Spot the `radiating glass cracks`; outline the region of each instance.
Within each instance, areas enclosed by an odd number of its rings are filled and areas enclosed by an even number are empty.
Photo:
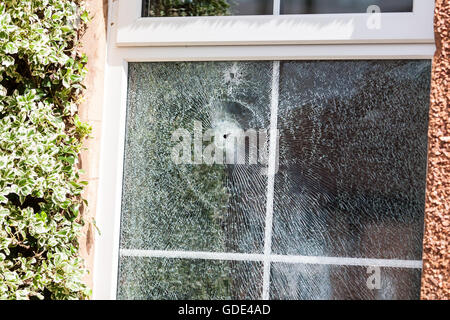
[[[320,299],[416,299],[419,291],[424,204],[430,65],[428,60],[364,61],[204,62],[160,63],[129,63],[129,76],[122,206],[118,297],[125,299]],[[239,161],[239,144],[227,144],[236,132],[245,133],[243,158]],[[378,289],[368,286],[372,265],[376,265],[375,275],[380,276]],[[277,156],[271,160],[267,154],[271,139],[278,140]],[[273,190],[269,187],[267,167],[276,160]],[[277,118],[278,136],[269,135],[268,130],[273,118]]]

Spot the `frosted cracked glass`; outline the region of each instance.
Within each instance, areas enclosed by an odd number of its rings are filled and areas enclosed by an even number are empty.
[[[242,300],[247,299],[251,300],[260,299],[262,292],[262,264],[258,262],[246,262],[176,259],[128,257],[122,257],[120,261],[118,299],[159,300],[176,300],[180,299],[187,300],[222,299]]]
[[[373,270],[360,266],[319,265],[305,264],[293,264],[273,263],[271,270],[271,285],[270,298],[276,300],[418,300],[420,296],[420,289],[421,269],[408,269],[380,267],[379,272],[379,284],[375,280],[369,279],[370,289],[367,284],[369,277],[375,274]]]
[[[430,60],[371,60],[367,61],[285,61],[280,63],[278,126],[280,134],[278,170],[275,176],[271,248],[273,254],[408,260],[420,260],[422,250],[430,76]],[[195,126],[221,133],[236,129],[267,129],[270,125],[273,62],[173,62],[169,63],[129,63],[129,77],[124,164],[120,248],[126,249],[263,253],[268,185],[265,171],[268,163],[248,164],[175,164],[171,156],[175,143],[171,139],[174,131],[183,127],[193,139]],[[260,299],[262,292],[262,263],[182,259],[131,257],[121,256],[119,271],[118,297],[122,299]],[[374,290],[367,288],[367,267],[352,266],[312,265],[273,263],[271,268],[270,297],[274,299],[417,299],[419,294],[421,269],[381,268],[381,288]],[[202,142],[202,148],[211,142]]]
[[[413,0],[334,0],[280,0],[280,10],[281,14],[322,14],[345,13],[366,13],[369,7],[369,6],[376,5],[379,7],[381,12],[412,12],[413,8]]]
[[[430,75],[430,61],[400,61],[335,61],[285,62],[281,64],[280,99],[278,122],[280,133],[280,167],[275,179],[275,189],[272,249],[277,254],[357,257],[421,260],[423,230]]]
[[[261,164],[218,165],[174,163],[170,155],[175,144],[171,140],[172,132],[183,127],[193,136],[195,121],[201,122],[203,129],[224,130],[230,128],[265,128],[269,126],[270,107],[271,62],[192,62],[188,63],[129,63],[129,89],[127,119],[121,228],[121,248],[142,249],[241,252],[249,253],[262,252],[263,244],[267,178],[261,172]]]

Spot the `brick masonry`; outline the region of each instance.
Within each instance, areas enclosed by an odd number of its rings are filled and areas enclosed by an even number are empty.
[[[436,0],[435,19],[435,35],[437,48],[433,62],[431,92],[431,104],[430,108],[428,166],[425,217],[425,226],[423,256],[424,264],[422,279],[421,299],[450,299],[450,245],[449,241],[450,227],[450,120],[449,116],[450,86],[450,43],[449,39],[450,27],[450,0]]]

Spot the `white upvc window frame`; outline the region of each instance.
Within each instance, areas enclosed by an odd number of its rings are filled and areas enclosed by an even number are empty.
[[[105,94],[102,124],[102,137],[96,222],[102,234],[96,234],[93,277],[94,283],[93,291],[94,299],[115,299],[117,287],[122,184],[127,98],[128,62],[191,61],[288,60],[339,60],[396,59],[432,59],[435,50],[433,27],[434,0],[414,0],[414,13],[381,13],[381,28],[374,30],[367,28],[367,14],[296,15],[278,16],[279,6],[274,6],[274,16],[183,17],[173,18],[141,18],[141,0],[109,0],[108,43],[105,82]],[[370,259],[332,258],[297,257],[293,261],[308,263],[341,264],[343,260],[348,265],[395,265],[398,261]],[[260,260],[260,255],[233,254],[231,260]],[[191,253],[198,258],[215,259],[217,254]],[[418,261],[402,261],[404,267],[418,268]],[[176,257],[184,257],[183,253],[171,252]],[[281,256],[274,259],[291,259]]]
[[[368,28],[368,21],[369,13],[353,14],[315,14],[293,15],[279,15],[280,0],[274,0],[274,15],[186,17],[141,17],[142,5],[140,0],[120,0],[118,6],[118,11],[115,41],[117,46],[154,46],[205,45],[253,45],[284,44],[340,43],[429,43],[433,37],[433,28],[425,22],[432,20],[434,1],[424,0],[414,0],[413,12],[382,13],[379,28]]]

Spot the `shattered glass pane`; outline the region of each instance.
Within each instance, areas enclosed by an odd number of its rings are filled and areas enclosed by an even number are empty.
[[[120,256],[118,298],[126,299],[260,299],[262,294],[263,262],[230,262],[225,253],[263,253],[268,190],[267,167],[267,129],[270,125],[272,89],[272,75],[277,73],[274,62],[184,62],[180,63],[129,63],[129,73],[120,248],[125,249],[221,252],[221,260],[150,258]],[[431,64],[429,60],[371,60],[367,61],[283,61],[280,68],[278,119],[279,148],[274,187],[272,253],[278,255],[366,258],[421,261],[427,150],[427,134]],[[380,268],[380,289],[368,288],[368,267],[272,263],[270,297],[276,299],[418,299],[421,269]],[[234,132],[246,132],[243,157],[238,145],[223,143],[234,140]],[[254,141],[250,134],[252,130],[258,133]]]
[[[399,60],[395,61],[333,61],[285,62],[281,64],[280,97],[278,124],[280,131],[279,171],[275,178],[274,217],[272,248],[275,253],[293,255],[336,256],[420,260],[422,249],[427,149],[427,133],[430,78],[430,61]]]
[[[231,15],[235,16],[240,15],[271,15],[273,12],[273,0],[188,0],[143,0],[142,17],[172,17],[195,16],[224,16]]]
[[[375,5],[379,7],[380,12],[413,12],[413,0],[394,0],[396,1],[388,0],[281,0],[280,5],[280,10],[281,14],[322,14],[345,13],[360,13],[373,12],[367,9],[370,7]]]
[[[118,299],[161,300],[192,300],[225,299],[254,300],[261,298],[262,286],[262,264],[258,262],[224,261],[177,259],[131,257],[121,257],[119,274]]]
[[[180,250],[253,253],[262,252],[263,248],[267,177],[261,173],[265,165],[260,163],[254,164],[205,164],[195,146],[197,136],[201,140],[197,145],[202,148],[201,132],[211,128],[214,134],[227,135],[231,130],[268,128],[270,113],[271,62],[192,62],[188,63],[129,63],[129,87],[121,228],[121,248],[164,250]],[[183,128],[190,139],[187,161],[177,164],[173,162],[172,153],[179,140],[172,141],[174,132]],[[209,142],[203,142],[205,148],[215,142],[213,137]],[[224,149],[226,155],[234,150]],[[260,139],[268,139],[261,134]]]
[[[380,267],[377,271],[374,267],[327,265],[273,263],[271,270],[271,285],[270,298],[276,300],[416,300],[420,298],[420,289],[421,269],[408,269]]]

